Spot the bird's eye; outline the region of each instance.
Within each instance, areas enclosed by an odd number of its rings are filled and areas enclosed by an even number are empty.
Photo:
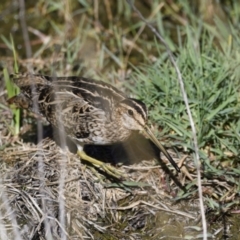
[[[133,116],[133,112],[130,108],[128,111],[128,114],[131,116]]]

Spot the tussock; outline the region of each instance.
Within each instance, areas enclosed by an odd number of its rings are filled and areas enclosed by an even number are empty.
[[[171,199],[163,189],[164,185],[163,183],[164,173],[156,166],[149,164],[149,161],[136,164],[131,168],[122,166],[120,170],[128,174],[129,180],[145,182],[148,186],[146,187],[127,187],[123,189],[119,187],[110,188],[106,188],[106,185],[113,186],[117,186],[98,171],[82,163],[76,155],[69,152],[64,152],[51,139],[45,139],[39,145],[27,144],[16,145],[11,148],[7,148],[1,153],[2,165],[9,166],[2,179],[2,188],[1,194],[5,194],[7,202],[3,202],[1,209],[10,209],[5,214],[2,221],[6,223],[13,217],[16,219],[17,227],[24,239],[44,239],[51,236],[55,239],[61,239],[61,235],[66,235],[68,239],[100,239],[100,235],[105,239],[121,239],[117,236],[125,237],[128,233],[134,239],[143,239],[144,234],[140,232],[144,229],[148,230],[145,235],[150,234],[152,230],[151,225],[155,222],[158,215],[162,211],[164,216],[174,214],[179,219],[184,218],[193,219],[195,214],[184,213],[176,208]],[[12,230],[13,226],[9,225],[9,237],[13,234]],[[64,221],[60,222],[60,215],[64,212]],[[59,184],[64,184],[63,189],[60,188]],[[60,212],[61,203],[63,207]]]

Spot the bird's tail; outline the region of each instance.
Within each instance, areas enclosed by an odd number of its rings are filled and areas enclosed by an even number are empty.
[[[23,87],[30,87],[36,85],[47,85],[49,82],[46,78],[42,77],[42,76],[29,73],[15,73],[10,75],[11,79],[13,79],[13,82],[21,89]]]

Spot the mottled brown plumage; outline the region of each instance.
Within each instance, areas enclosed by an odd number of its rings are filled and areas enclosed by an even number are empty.
[[[157,140],[146,126],[147,118],[147,109],[144,103],[138,100],[126,97],[121,91],[107,83],[101,81],[97,81],[81,77],[53,77],[29,74],[14,74],[13,79],[14,83],[20,88],[21,93],[8,101],[14,103],[19,107],[27,109],[35,113],[40,114],[45,117],[52,125],[64,131],[77,145],[79,150],[79,154],[86,160],[86,156],[81,154],[84,144],[110,144],[126,140],[131,134],[133,130],[142,130],[146,132],[154,143],[158,145],[163,152],[178,171],[180,170],[170,156]]]

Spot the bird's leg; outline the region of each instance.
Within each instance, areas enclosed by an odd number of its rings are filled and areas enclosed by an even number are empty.
[[[110,165],[100,161],[87,155],[82,149],[78,149],[78,150],[77,154],[81,157],[80,158],[86,161],[91,163],[93,165],[102,169],[108,174],[111,176],[120,180],[123,179],[124,176],[123,173],[119,172],[117,169]]]

